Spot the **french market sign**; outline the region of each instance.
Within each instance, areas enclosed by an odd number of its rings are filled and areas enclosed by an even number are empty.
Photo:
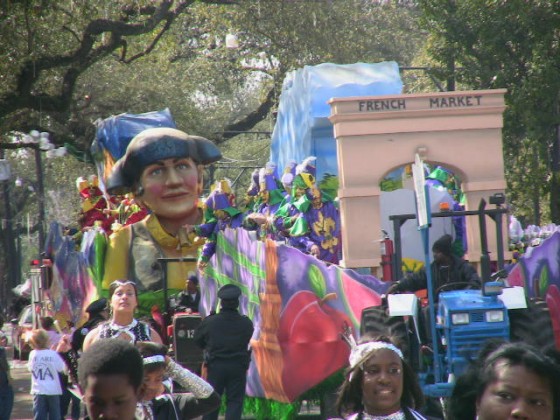
[[[460,95],[456,96],[451,96],[415,98],[412,100],[408,98],[398,98],[376,99],[360,100],[356,102],[359,112],[397,111],[411,109],[437,109],[460,108],[476,107],[484,105],[483,100],[483,95]],[[411,108],[411,100],[415,104]]]

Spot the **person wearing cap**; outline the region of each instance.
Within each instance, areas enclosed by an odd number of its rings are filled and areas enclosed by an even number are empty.
[[[163,306],[162,293],[152,293],[161,291],[164,278],[164,270],[167,269],[167,286],[171,294],[183,289],[185,277],[196,270],[195,262],[199,248],[204,240],[196,240],[194,233],[189,235],[183,226],[203,223],[203,213],[199,206],[199,197],[202,191],[203,167],[221,159],[221,152],[211,141],[201,137],[189,135],[177,129],[161,127],[144,130],[134,137],[128,146],[123,157],[116,162],[106,183],[108,193],[121,195],[132,192],[137,203],[151,213],[141,221],[124,227],[111,235],[106,251],[102,287],[106,291],[113,280],[125,278],[137,282],[140,314],[149,313],[153,305]],[[189,258],[189,261],[165,265],[160,262],[159,258]]]
[[[207,380],[220,395],[226,394],[226,411],[225,418],[229,420],[240,420],[242,415],[247,375],[250,359],[249,343],[254,330],[252,321],[247,317],[239,313],[238,309],[241,290],[237,285],[228,284],[221,287],[218,292],[218,297],[221,301],[221,308],[218,313],[207,316],[196,329],[193,340],[204,350],[207,370]],[[219,409],[204,416],[204,420],[214,420],[218,419]]]
[[[279,186],[271,167],[267,166],[259,171],[259,190],[260,204],[256,206],[252,212],[249,212],[245,218],[244,227],[248,230],[256,230],[258,238],[262,240],[269,238],[275,240],[281,240],[284,238],[274,229],[274,215],[283,203],[287,194]]]
[[[253,211],[260,204],[259,193],[259,175],[260,169],[254,169],[251,175],[251,180],[250,184],[240,205],[240,207],[244,212],[249,213]]]
[[[433,261],[430,266],[432,276],[433,290],[436,295],[432,297],[431,302],[437,302],[438,298],[437,294],[438,290],[456,290],[469,288],[476,289],[480,289],[481,285],[481,279],[473,266],[463,259],[452,254],[452,247],[453,239],[450,234],[445,234],[433,243],[432,247]],[[427,288],[427,277],[425,268],[422,268],[390,286],[388,293],[394,293],[408,291],[412,292]]]
[[[171,304],[169,305],[173,312],[186,312],[190,313],[194,312],[198,314],[199,310],[200,299],[199,280],[196,275],[190,275],[185,284],[185,289],[171,299]]]
[[[315,181],[316,168],[313,162],[315,157],[308,157],[296,169],[296,175],[293,181],[293,191],[291,203],[283,206],[277,212],[278,217],[275,218],[275,225],[278,231],[283,232],[289,238],[288,243],[292,246],[323,261],[334,264],[339,264],[339,253],[341,244],[340,219],[338,208],[330,197],[319,189]]]
[[[108,318],[107,298],[101,298],[92,302],[86,307],[85,311],[88,315],[88,319],[80,328],[76,329],[72,335],[71,343],[72,345],[72,349],[77,352],[82,350],[84,340],[89,331],[93,330],[98,324],[107,320]]]

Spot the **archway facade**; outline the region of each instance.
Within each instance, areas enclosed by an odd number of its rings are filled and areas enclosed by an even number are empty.
[[[337,154],[339,173],[339,197],[341,214],[343,253],[342,266],[351,268],[370,267],[377,269],[380,265],[380,253],[379,240],[381,235],[380,204],[380,180],[390,169],[412,162],[418,153],[424,160],[458,169],[463,177],[461,186],[466,197],[466,210],[477,210],[481,199],[488,200],[491,195],[505,192],[506,184],[504,177],[502,145],[502,133],[505,89],[495,90],[452,92],[370,97],[336,98],[330,100],[332,121],[337,145]],[[467,217],[468,260],[476,264],[480,262],[481,249],[478,217]],[[489,251],[496,256],[496,237],[492,234],[494,222],[487,216]],[[507,218],[503,218],[502,232],[507,232]]]

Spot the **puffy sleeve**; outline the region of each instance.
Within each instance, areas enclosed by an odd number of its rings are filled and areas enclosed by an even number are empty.
[[[105,257],[105,268],[102,286],[104,289],[108,289],[112,281],[119,279],[127,278],[128,274],[129,252],[131,237],[131,232],[130,228],[126,227],[114,233],[110,236]]]

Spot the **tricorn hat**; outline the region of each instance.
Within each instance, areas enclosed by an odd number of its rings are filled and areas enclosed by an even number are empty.
[[[173,128],[160,127],[146,129],[135,136],[129,144],[123,157],[117,161],[106,183],[108,193],[116,194],[124,194],[131,191],[134,185],[138,181],[143,170],[149,165],[161,160],[180,157],[190,157],[198,164],[206,165],[218,161],[222,156],[220,151],[212,141],[202,137],[190,135]]]

